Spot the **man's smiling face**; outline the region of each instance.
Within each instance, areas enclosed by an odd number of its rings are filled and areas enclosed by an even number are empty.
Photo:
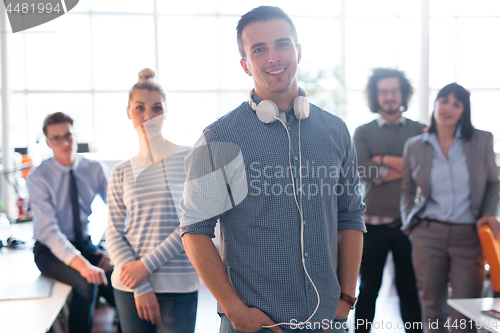
[[[254,22],[248,25],[243,29],[242,36],[242,40],[246,58],[241,60],[241,64],[244,70],[248,75],[253,77],[255,84],[255,92],[258,97],[262,99],[271,99],[271,97],[282,93],[287,94],[298,89],[296,78],[297,66],[301,58],[301,50],[300,46],[295,45],[293,33],[289,23],[282,19],[270,19],[272,20]]]

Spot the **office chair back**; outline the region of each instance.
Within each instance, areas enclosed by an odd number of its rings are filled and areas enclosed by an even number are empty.
[[[489,225],[485,224],[480,227],[478,231],[479,236],[485,257],[490,267],[489,271],[493,289],[495,293],[500,292],[500,244],[498,240],[496,240],[493,234]]]

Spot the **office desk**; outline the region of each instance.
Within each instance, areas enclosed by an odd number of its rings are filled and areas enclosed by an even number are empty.
[[[0,301],[0,331],[3,333],[44,333],[49,330],[66,302],[68,296],[71,291],[71,287],[65,284],[56,281],[53,288],[51,297],[44,298],[4,301]],[[0,251],[0,283],[11,281],[21,282],[24,281],[34,281],[41,275],[34,261],[32,249],[33,241],[31,238],[33,234],[33,223],[27,223],[15,224],[11,225],[11,234],[14,238],[26,241],[27,247],[21,250],[14,250],[3,248]]]
[[[0,301],[0,333],[44,333],[49,330],[66,302],[68,296],[71,291],[71,287],[55,280],[51,297],[23,300]],[[32,249],[34,243],[33,238],[33,222],[10,224],[10,232],[12,237],[26,242],[26,248],[21,250],[13,250],[4,248],[0,249],[0,284],[9,281],[35,281],[41,274],[35,264]],[[98,244],[105,232],[107,216],[107,207],[101,199],[94,201],[92,205],[93,214],[89,218],[89,230],[94,244]]]
[[[500,311],[500,298],[482,298],[478,299],[448,299],[448,305],[461,313],[467,317],[475,321],[484,329],[496,333],[500,333],[500,321],[490,316],[485,315],[481,313],[481,310],[487,310],[494,309]]]

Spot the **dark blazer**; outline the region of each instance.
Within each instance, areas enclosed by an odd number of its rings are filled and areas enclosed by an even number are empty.
[[[498,170],[495,160],[495,154],[493,150],[493,138],[492,133],[474,129],[472,137],[469,141],[463,141],[464,152],[466,156],[469,179],[471,206],[476,220],[485,215],[496,216],[499,197],[499,183]],[[402,193],[400,206],[403,225],[402,230],[408,232],[417,225],[418,221],[415,217],[426,205],[430,192],[430,176],[433,151],[433,147],[424,140],[429,133],[424,134],[411,138],[405,143],[404,154],[404,171],[402,183]]]

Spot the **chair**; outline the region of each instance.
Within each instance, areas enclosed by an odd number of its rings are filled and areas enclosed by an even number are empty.
[[[489,225],[485,224],[479,228],[478,233],[483,250],[487,261],[490,267],[489,272],[495,297],[500,297],[500,242],[496,240],[493,234]]]

